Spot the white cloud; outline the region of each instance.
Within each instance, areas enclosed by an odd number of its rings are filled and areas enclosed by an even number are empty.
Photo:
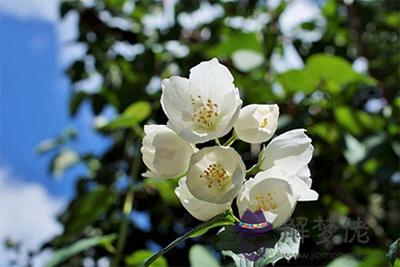
[[[31,19],[32,18],[44,20],[48,21],[53,22],[57,21],[58,17],[59,0],[0,0],[0,11],[9,14],[14,15],[21,18]]]
[[[65,205],[64,201],[48,194],[44,188],[36,183],[26,182],[15,176],[9,168],[0,165],[0,195],[1,199],[0,204],[0,256],[0,266],[7,266],[10,259],[14,259],[18,261],[18,266],[22,265],[26,259],[26,254],[28,250],[36,250],[46,241],[50,238],[58,234],[62,231],[62,227],[56,220],[56,216]],[[6,238],[9,238],[14,241],[21,243],[21,253],[17,255],[10,251],[5,249],[3,245]],[[50,252],[45,252],[37,256],[34,261],[35,266],[43,266],[44,261],[48,258]]]

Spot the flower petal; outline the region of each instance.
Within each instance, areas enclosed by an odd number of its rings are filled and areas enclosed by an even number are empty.
[[[208,202],[198,199],[192,195],[187,186],[186,181],[186,177],[184,177],[179,180],[179,185],[175,190],[175,194],[177,195],[185,209],[195,218],[202,221],[206,221],[226,211],[231,205],[231,201],[226,203],[218,204]]]
[[[277,166],[284,170],[289,174],[294,175],[311,161],[313,151],[313,147],[311,144],[311,139],[304,133],[304,129],[295,129],[282,134],[272,140],[263,151],[261,155],[262,162],[260,166],[262,170],[266,170],[274,166]]]
[[[296,176],[294,176],[289,179],[289,183],[291,187],[294,194],[299,196],[298,197],[298,201],[313,201],[317,200],[319,196],[317,192],[309,188],[306,182],[300,178]]]

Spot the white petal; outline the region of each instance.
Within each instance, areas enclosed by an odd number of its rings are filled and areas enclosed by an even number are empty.
[[[165,113],[170,120],[173,119],[173,123],[180,125],[179,121],[181,121],[182,117],[182,109],[186,110],[190,109],[189,81],[188,79],[176,76],[174,76],[168,79],[164,79],[162,82],[162,93],[160,102],[163,109]]]
[[[305,181],[300,178],[296,176],[294,176],[290,178],[289,183],[291,187],[294,194],[298,196],[298,201],[313,201],[317,200],[319,196],[317,192],[309,188]]]
[[[291,216],[295,208],[297,201],[297,196],[293,194],[292,189],[288,183],[286,174],[278,168],[272,168],[267,171],[258,173],[255,178],[247,181],[244,185],[237,199],[237,203],[240,216],[242,216],[246,209],[250,209],[251,211],[255,211],[260,207],[257,198],[260,194],[267,197],[269,193],[274,197],[273,201],[277,204],[276,208],[268,210],[262,210],[267,221],[273,224],[274,228],[278,227],[285,223]]]
[[[302,179],[308,186],[310,188],[312,184],[312,179],[310,177],[311,175],[310,170],[308,166],[305,166],[299,170],[296,174],[296,176]]]
[[[303,129],[295,129],[297,130],[292,130],[280,135],[272,140],[263,151],[261,155],[262,161],[261,165],[261,169],[266,170],[273,166],[277,166],[283,169],[288,173],[294,175],[302,168],[309,163],[312,157],[313,150],[313,146],[311,144],[311,140],[304,132],[306,131]]]
[[[262,143],[270,139],[273,135],[277,127],[277,123],[279,115],[279,108],[276,104],[272,105],[263,105],[253,104],[245,106],[241,110],[238,119],[235,124],[235,131],[239,139],[252,144]]]
[[[228,93],[234,89],[233,81],[233,77],[227,67],[219,63],[217,59],[213,58],[212,60],[202,62],[190,70],[189,80],[194,83],[204,91],[204,95],[210,96],[215,95],[214,93],[221,95]]]
[[[192,146],[177,135],[165,125],[147,125],[144,127],[145,133],[141,149],[142,156],[143,160],[149,171],[144,174],[145,177],[166,178],[172,178],[184,174],[188,168],[191,155],[194,153]]]
[[[241,187],[245,177],[245,166],[240,156],[233,148],[215,146],[213,147],[207,147],[202,149],[194,154],[193,155],[190,161],[190,166],[187,175],[187,181],[188,187],[192,194],[197,198],[208,202],[219,203],[226,203],[236,197]],[[230,177],[231,180],[229,180],[221,187],[218,186],[216,179],[213,179],[210,187],[208,178],[204,177],[207,170],[207,168],[212,164],[220,165]]]
[[[200,200],[194,197],[189,190],[186,183],[186,177],[184,177],[179,180],[179,186],[175,190],[176,195],[177,195],[185,209],[194,217],[202,221],[206,221],[226,211],[231,206],[231,202],[219,204],[212,203]]]

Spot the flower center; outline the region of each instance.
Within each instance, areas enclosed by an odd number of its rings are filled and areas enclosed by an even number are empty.
[[[221,164],[217,163],[218,164],[213,163],[215,164],[211,164],[204,170],[202,175],[200,175],[200,178],[203,178],[207,180],[207,184],[209,188],[211,188],[215,185],[219,188],[223,188],[223,186],[229,182],[230,178],[229,174],[228,173]]]
[[[273,193],[268,193],[266,198],[263,194],[258,194],[256,197],[257,202],[258,200],[258,204],[256,210],[258,210],[269,211],[274,209],[277,208],[277,204],[274,200],[272,194]]]
[[[267,126],[268,122],[266,115],[261,122],[260,125],[261,128],[265,128]]]
[[[199,95],[196,97],[191,96],[192,110],[193,108],[192,120],[196,123],[200,125],[202,127],[206,129],[212,129],[215,123],[215,120],[218,115],[217,109],[218,105],[208,98],[206,102],[203,101],[202,97]]]

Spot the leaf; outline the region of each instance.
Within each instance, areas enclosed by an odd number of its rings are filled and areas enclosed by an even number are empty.
[[[190,266],[193,267],[201,267],[205,266],[210,267],[219,267],[220,265],[218,261],[206,247],[201,245],[195,245],[190,248],[189,252],[189,256]]]
[[[344,85],[356,82],[362,82],[366,84],[375,84],[376,82],[370,77],[355,72],[350,63],[341,57],[321,54],[316,54],[309,57],[304,68],[300,70],[290,70],[277,76],[278,81],[287,92],[295,92],[300,91],[308,93],[313,92],[321,84],[321,88],[332,93],[339,93]]]
[[[308,74],[306,70],[290,70],[286,72],[278,75],[277,77],[278,81],[287,92],[295,92],[299,91],[306,92],[311,92],[315,90],[319,82],[318,77],[313,76],[309,75]]]
[[[53,158],[50,164],[50,172],[51,170],[53,176],[61,176],[65,170],[73,166],[77,163],[79,162],[80,158],[78,154],[74,151],[70,149],[63,149]]]
[[[113,191],[103,186],[98,186],[93,190],[89,192],[72,203],[69,209],[68,219],[65,224],[65,230],[64,235],[74,234],[79,232],[83,230],[85,226],[89,225],[95,221],[104,213],[105,213],[114,202],[115,195]]]
[[[208,50],[209,57],[228,57],[232,55],[235,51],[244,49],[253,51],[258,52],[262,52],[262,47],[258,37],[257,33],[251,32],[253,33],[246,33],[241,31],[235,30],[226,32],[221,38],[221,41],[215,46]]]
[[[242,267],[247,266],[252,267],[265,266],[269,264],[273,264],[284,258],[288,260],[299,255],[300,241],[301,238],[299,233],[296,229],[287,227],[281,227],[266,234],[260,235],[254,235],[239,233],[237,233],[239,240],[239,251],[235,250],[223,250],[222,255],[231,257],[234,261],[236,266]],[[277,239],[278,235],[280,239]]]
[[[153,253],[151,251],[142,249],[144,250],[138,250],[134,252],[130,255],[126,257],[125,261],[128,266],[137,267],[142,265],[146,259],[150,257]],[[162,256],[161,256],[150,265],[153,267],[167,267],[168,265],[167,260]]]
[[[50,260],[46,265],[48,267],[58,266],[61,263],[73,256],[85,250],[86,249],[99,245],[104,245],[109,244],[116,238],[116,234],[110,234],[110,235],[94,237],[80,240],[67,247],[66,247],[54,252],[51,259]]]
[[[127,107],[123,113],[117,118],[101,128],[102,129],[111,130],[121,128],[127,128],[132,127],[137,124],[141,122],[150,116],[151,112],[151,106],[149,102],[143,101],[139,101]]]
[[[349,267],[358,267],[359,265],[359,261],[352,256],[348,255],[344,255],[335,259],[329,263],[326,267],[340,267],[344,266]]]
[[[202,235],[206,233],[210,229],[226,225],[232,225],[235,221],[232,215],[228,211],[227,213],[219,215],[210,220],[200,224],[185,234],[181,236],[172,242],[160,251],[149,258],[144,264],[144,266],[148,266],[158,258],[180,243],[190,238],[194,238]]]
[[[74,92],[69,103],[69,112],[70,116],[74,117],[77,113],[81,105],[88,96],[88,94],[82,91],[76,91],[78,92]]]
[[[400,259],[400,238],[399,238],[389,246],[388,254],[387,255],[389,259],[393,266],[395,263],[396,259]]]
[[[312,75],[319,78],[321,80],[332,80],[338,83],[344,84],[355,80],[359,78],[359,74],[356,73],[352,68],[351,64],[343,58],[336,56],[320,54],[316,54],[308,58],[306,67],[308,72]]]
[[[357,119],[354,115],[354,112],[350,107],[346,106],[339,106],[335,108],[334,113],[336,121],[341,127],[348,131],[353,135],[355,136],[359,136],[362,132],[363,131],[362,127]]]

